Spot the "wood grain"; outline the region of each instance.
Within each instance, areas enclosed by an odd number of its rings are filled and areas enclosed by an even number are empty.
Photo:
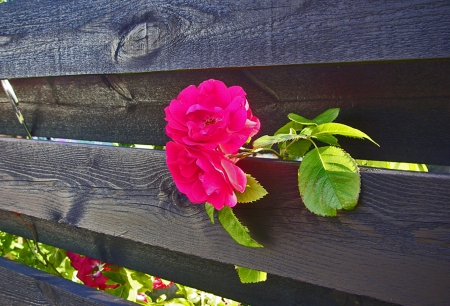
[[[29,267],[9,260],[0,256],[0,285],[2,289],[0,292],[0,305],[64,305],[71,306],[82,305],[95,306],[106,305],[110,306],[121,305],[137,305],[127,301],[108,294],[70,281]]]
[[[192,258],[198,258],[230,266],[236,264],[266,271],[275,276],[404,305],[446,305],[450,300],[447,284],[450,280],[450,233],[449,187],[450,176],[425,173],[415,173],[365,169],[362,173],[363,184],[359,207],[353,211],[340,213],[337,218],[320,218],[309,213],[300,202],[295,181],[298,164],[258,159],[245,160],[240,164],[245,171],[255,176],[269,191],[269,195],[262,201],[237,207],[236,213],[242,222],[248,226],[255,239],[264,245],[264,249],[253,250],[236,245],[221,227],[210,223],[202,205],[192,205],[176,190],[165,165],[163,152],[132,149],[6,139],[0,139],[0,146],[0,210],[13,211],[50,222],[56,226],[68,226],[74,233],[78,229],[106,236],[105,240],[94,240],[85,234],[91,252],[110,262],[120,264],[129,249],[106,240],[112,239],[160,249]],[[157,269],[149,264],[146,270]],[[184,276],[175,275],[179,280]]]
[[[123,75],[87,76],[21,79],[11,81],[18,97],[21,102],[20,106],[33,135],[37,136],[131,143],[146,143],[163,145],[169,140],[165,134],[164,108],[184,88],[192,84],[197,85],[209,78],[221,79],[228,85],[241,85],[248,94],[248,99],[254,113],[260,118],[262,125],[259,135],[274,133],[287,119],[287,114],[293,112],[311,118],[330,107],[341,107],[341,113],[337,121],[364,131],[382,146],[378,147],[366,141],[339,138],[344,148],[356,158],[433,164],[438,165],[450,165],[450,139],[447,132],[450,127],[450,60],[422,62],[384,63],[340,65],[321,65],[257,68],[248,68],[241,70],[224,69]],[[17,120],[4,93],[0,91],[0,134],[25,134]]]
[[[111,0],[91,1],[42,1],[24,0],[19,3],[14,1],[3,4],[0,19],[0,49],[1,55],[0,78],[86,74],[103,74],[209,68],[259,66],[318,63],[443,58],[450,58],[450,5],[448,1],[415,0],[398,2],[374,1],[334,1],[292,0],[272,1],[268,0],[210,1],[181,0],[177,1]]]
[[[165,249],[123,238],[121,234],[114,236],[101,234],[87,230],[28,216],[21,215],[27,222],[33,224],[39,233],[39,241],[55,244],[62,248],[75,251],[95,258],[110,259],[123,266],[155,275],[197,288],[252,305],[279,305],[338,306],[396,306],[397,304],[388,303],[365,296],[355,295],[332,289],[310,284],[279,276],[270,274],[266,282],[255,284],[241,284],[232,265],[222,263]],[[18,218],[10,212],[0,210],[0,227],[6,231],[32,239],[29,229],[25,228]]]

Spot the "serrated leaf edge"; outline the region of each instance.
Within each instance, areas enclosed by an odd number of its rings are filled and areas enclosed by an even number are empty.
[[[272,146],[272,145],[290,141],[302,139],[307,139],[307,137],[305,135],[301,134],[278,134],[276,135],[271,135],[273,136],[268,135],[264,135],[260,137],[253,142],[253,148],[256,149],[265,147],[269,145]],[[277,141],[271,142],[268,144],[261,146],[255,146],[255,142],[265,136],[270,137],[278,136],[281,135],[289,135],[293,137],[290,139],[281,140]]]
[[[259,200],[268,194],[267,190],[260,184],[258,180],[249,174],[246,173],[247,178],[248,177],[251,177],[256,183],[258,185],[263,189],[265,193],[260,197],[256,199],[249,201],[239,201],[238,199],[238,203],[246,204],[247,203],[251,203],[255,202]],[[243,193],[240,194],[244,194],[246,190],[248,185],[247,184],[246,188]],[[235,192],[236,196],[237,196],[239,192]]]
[[[256,283],[263,282],[267,280],[267,272],[258,270],[235,265],[235,268],[238,274],[240,281],[245,284],[252,283]],[[240,272],[242,272],[242,268],[243,269],[249,270],[257,272],[261,275],[262,274],[263,276],[257,280],[251,281],[247,281],[243,280],[242,276]]]
[[[334,210],[333,214],[323,214],[311,211],[309,207],[305,204],[304,197],[304,192],[305,191],[300,188],[299,189],[300,196],[305,206],[311,213],[324,217],[333,217],[337,216],[337,212],[342,209],[347,210],[351,210],[355,208],[357,206],[361,192],[361,182],[360,169],[357,162],[356,161],[352,156],[343,149],[340,147],[338,147],[330,145],[329,147],[333,147],[338,149],[342,151],[350,157],[350,158],[354,163],[356,167],[356,174],[358,174],[360,187],[359,186],[358,192],[356,196],[355,204],[353,207],[349,208],[342,207],[341,209],[326,207],[327,210]],[[298,172],[298,185],[300,185],[300,171],[301,163]],[[309,153],[314,150],[318,150],[319,148],[317,147],[307,153]],[[320,160],[322,160],[321,156],[318,152]],[[322,207],[322,211],[326,211],[323,209],[323,205],[319,205]],[[323,148],[325,147],[320,147]]]

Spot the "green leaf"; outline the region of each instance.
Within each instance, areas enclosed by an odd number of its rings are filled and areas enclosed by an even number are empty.
[[[290,159],[297,159],[303,157],[308,150],[311,146],[312,145],[311,141],[303,139],[299,139],[301,140],[294,141],[286,146],[286,153],[289,155]]]
[[[333,109],[329,109],[315,117],[312,121],[319,125],[321,124],[328,123],[329,123],[335,120],[339,114],[340,109],[338,108],[331,108]]]
[[[344,136],[370,140],[370,141],[379,146],[376,142],[371,139],[368,135],[359,130],[343,124],[335,123],[326,123],[318,126],[312,129],[310,136],[315,138],[325,135],[340,135]]]
[[[263,246],[259,244],[250,237],[249,232],[247,228],[243,226],[234,214],[229,206],[225,206],[220,210],[218,210],[218,218],[220,222],[224,228],[233,239],[238,243],[244,246],[258,248]]]
[[[305,118],[302,116],[296,114],[291,113],[287,115],[289,116],[288,117],[291,121],[304,125],[317,125],[317,123],[316,123],[312,120]]]
[[[121,275],[117,272],[111,271],[102,271],[102,275],[103,275],[107,277],[111,280],[116,283],[122,284],[126,282],[125,281]]]
[[[335,216],[337,210],[342,209],[351,210],[357,205],[360,189],[360,177],[356,162],[350,155],[339,148],[331,146],[315,148],[306,154],[301,163],[299,170],[298,177],[300,194],[305,205],[311,212],[323,216]]]
[[[157,289],[150,291],[145,292],[151,299],[153,303],[157,302],[158,298],[163,295],[167,295],[165,301],[167,301],[171,300],[177,296],[178,286],[175,284],[173,284],[166,288]]]
[[[302,125],[296,122],[290,121],[282,127],[276,131],[274,135],[283,134],[289,134],[291,129],[293,129],[296,131],[298,131],[302,129],[303,127]]]
[[[235,266],[235,270],[236,269],[240,279],[242,283],[254,283],[266,281],[267,277],[267,273],[265,272],[252,269],[239,266]]]
[[[126,284],[130,286],[130,288],[135,289],[133,290],[138,290],[143,287],[143,284],[138,280],[134,271],[121,267],[120,269],[120,273],[122,277],[126,280]]]
[[[53,266],[55,267],[59,267],[63,261],[66,257],[66,251],[64,250],[55,248],[53,259]]]
[[[418,164],[412,163],[396,162],[382,161],[362,160],[356,159],[356,162],[361,166],[371,167],[382,168],[400,170],[411,171],[424,172],[428,172],[428,167],[424,164]]]
[[[315,136],[315,138],[322,142],[326,143],[330,145],[340,147],[339,143],[338,142],[337,138],[330,134],[323,134],[321,135]]]
[[[296,132],[301,130],[303,127],[304,126],[296,122],[290,121],[289,122],[278,130],[276,131],[274,135],[283,134],[296,134]],[[287,146],[289,145],[289,142],[280,142],[282,143],[278,143],[278,146],[279,152],[285,151]],[[290,133],[293,131],[294,131],[294,133]],[[294,159],[295,159],[295,157],[291,158]],[[271,144],[270,147],[272,146]]]
[[[308,119],[296,114],[290,113],[287,117],[294,122],[305,125],[318,125],[326,123],[330,123],[336,119],[339,113],[339,108],[331,108],[333,109],[329,109],[315,117],[314,119]]]
[[[210,219],[212,224],[216,223],[214,221],[214,211],[215,209],[213,205],[209,203],[206,202],[205,204],[205,208],[206,212]]]
[[[302,135],[292,134],[279,134],[277,135],[271,136],[265,135],[259,138],[253,142],[253,148],[260,148],[270,146],[274,144],[291,140],[298,139],[306,139],[306,137]]]
[[[118,286],[117,288],[113,289],[108,289],[108,288],[104,291],[106,291],[110,294],[120,297],[124,298],[122,296],[124,289],[124,287],[122,286]],[[125,295],[128,296],[128,293]]]
[[[311,133],[315,126],[308,126],[304,128],[303,128],[300,133],[300,135],[302,135],[306,138],[310,137]]]
[[[248,203],[253,202],[260,199],[266,195],[267,195],[267,191],[265,190],[263,186],[260,185],[258,181],[249,174],[246,174],[247,180],[246,188],[245,189],[243,193],[237,192],[235,192],[237,198],[237,202],[240,203]]]

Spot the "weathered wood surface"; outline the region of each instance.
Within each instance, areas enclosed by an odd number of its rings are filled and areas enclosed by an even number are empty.
[[[21,103],[22,112],[33,135],[38,136],[132,143],[146,143],[164,145],[168,139],[164,131],[165,124],[163,108],[184,88],[191,84],[197,85],[206,79],[213,78],[222,80],[228,85],[240,85],[246,90],[252,109],[262,122],[261,135],[274,133],[287,119],[287,113],[294,112],[311,118],[330,107],[340,107],[342,111],[337,121],[363,130],[380,144],[379,148],[368,142],[341,138],[342,146],[356,158],[446,165],[450,165],[450,139],[448,132],[450,125],[450,61],[428,62],[375,63],[360,65],[321,65],[257,68],[249,68],[241,70],[207,70],[179,72],[99,76],[78,76],[11,80],[12,84]],[[24,134],[22,127],[18,122],[4,93],[0,91],[0,134]]]
[[[184,257],[201,275],[209,273],[201,268],[205,261],[216,261],[211,265],[240,265],[267,271],[277,279],[289,279],[405,305],[445,305],[449,303],[450,257],[450,176],[425,173],[414,173],[367,169],[362,172],[363,186],[359,205],[354,211],[340,213],[337,218],[320,218],[309,213],[300,202],[296,185],[297,163],[254,159],[241,162],[242,169],[256,177],[270,192],[262,202],[237,206],[236,215],[248,226],[256,240],[265,245],[264,249],[251,249],[238,246],[219,226],[210,223],[202,205],[190,205],[176,189],[166,168],[163,152],[130,149],[8,139],[0,139],[0,209],[5,212],[12,211],[47,221],[56,228],[69,228],[71,238],[53,236],[48,243],[73,245],[74,251],[86,250],[88,255],[97,255],[105,260],[190,284],[195,276],[178,274],[174,267],[183,265]],[[172,264],[166,269],[145,259],[151,252],[133,252],[131,245],[174,253],[161,259]],[[207,288],[209,284],[205,282],[197,287],[222,294],[221,289]],[[83,239],[73,239],[81,230],[88,230]],[[240,289],[227,284],[235,296]],[[105,239],[94,239],[96,234],[105,235]],[[217,278],[218,274],[210,272],[209,279]],[[260,300],[272,294],[267,293],[260,296]]]
[[[1,55],[0,78],[86,74],[94,74],[210,68],[340,62],[442,58],[450,58],[450,4],[447,0],[435,1],[424,0],[404,1],[337,1],[290,0],[274,1],[268,0],[212,1],[182,0],[172,1],[120,0],[82,1],[44,1],[22,0],[2,4],[0,19],[0,51]]]
[[[94,306],[109,305],[107,306],[122,305],[126,305],[130,306],[135,304],[108,294],[70,281],[29,267],[9,260],[0,256],[0,305],[58,305],[77,306],[81,305]]]
[[[241,284],[232,265],[226,264],[149,245],[145,245],[132,240],[123,238],[120,234],[115,236],[102,234],[33,217],[20,215],[28,224],[33,224],[39,235],[39,241],[56,244],[60,247],[105,260],[114,260],[117,264],[162,277],[198,288],[253,305],[289,305],[296,306],[300,305],[317,306],[395,306],[396,304],[381,301],[365,296],[354,295],[333,289],[317,286],[271,274],[266,282],[255,284]],[[7,211],[0,210],[0,228],[9,232],[32,239],[31,233],[15,215]],[[11,286],[8,282],[5,286]]]

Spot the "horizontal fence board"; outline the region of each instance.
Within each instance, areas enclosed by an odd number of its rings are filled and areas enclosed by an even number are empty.
[[[257,66],[318,63],[441,58],[450,58],[450,3],[444,0],[438,1],[420,0],[396,2],[392,1],[301,1],[293,0],[271,1],[267,0],[211,1],[186,0],[180,1],[109,0],[93,1],[42,1],[25,0],[2,3],[0,21],[0,49],[1,55],[0,78],[86,74],[97,74],[177,70],[182,69]]]
[[[115,239],[131,240],[138,245],[155,247],[229,265],[236,264],[266,271],[275,276],[405,305],[444,305],[450,303],[450,294],[447,289],[450,276],[450,206],[449,175],[444,175],[363,169],[360,204],[354,211],[340,213],[337,218],[322,218],[313,215],[306,210],[299,199],[295,180],[298,163],[257,159],[245,160],[240,163],[243,169],[257,178],[270,193],[266,198],[255,203],[238,206],[235,211],[243,223],[248,226],[252,234],[265,248],[256,250],[238,246],[219,226],[210,223],[202,205],[191,205],[176,189],[166,168],[164,152],[119,148],[7,139],[0,139],[0,210],[12,211],[65,226],[83,229]],[[110,245],[100,251],[103,259],[117,264],[130,248],[123,249],[120,245]],[[104,241],[96,241],[92,249],[104,247]]]
[[[336,290],[309,284],[280,276],[269,274],[267,281],[255,284],[244,284],[240,283],[233,265],[222,263],[139,243],[132,240],[123,238],[120,234],[115,236],[101,234],[87,230],[41,219],[27,216],[22,214],[21,218],[26,222],[33,225],[39,236],[37,240],[56,245],[61,248],[71,250],[92,257],[112,261],[116,264],[161,277],[197,288],[252,305],[279,305],[338,306],[393,306],[397,305],[368,297],[351,294]],[[22,221],[10,212],[0,210],[0,228],[11,233],[33,239],[29,229],[23,226]]]
[[[74,305],[100,306],[102,305],[113,306],[126,305],[130,306],[135,304],[103,292],[84,286],[54,275],[49,274],[9,260],[0,256],[0,305],[65,305],[69,306]]]
[[[168,139],[164,131],[165,123],[163,110],[182,89],[192,84],[197,85],[206,79],[213,78],[223,80],[228,86],[239,85],[246,91],[251,108],[262,122],[260,135],[273,133],[287,121],[287,114],[293,112],[308,117],[313,117],[330,107],[341,107],[341,113],[337,121],[357,128],[365,132],[381,145],[380,149],[367,141],[340,138],[344,148],[356,158],[446,165],[450,165],[450,139],[447,132],[450,127],[450,61],[410,62],[339,65],[321,65],[254,68],[239,70],[209,70],[123,75],[81,76],[25,79],[18,79],[10,81],[21,103],[20,107],[33,135],[37,136],[131,143],[142,143],[164,145]],[[17,120],[5,94],[0,91],[0,134],[24,135],[24,130]]]

